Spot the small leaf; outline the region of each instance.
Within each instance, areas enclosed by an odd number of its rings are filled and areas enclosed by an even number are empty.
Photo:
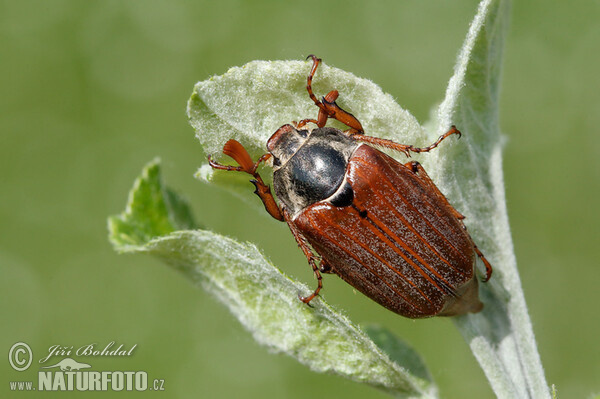
[[[126,209],[121,215],[109,217],[109,239],[117,249],[126,251],[129,246],[135,247],[143,244],[155,237],[159,237],[180,229],[192,228],[195,226],[188,203],[170,190],[163,188],[161,182],[159,160],[155,159],[144,168],[143,173],[134,183],[134,187],[130,193]]]
[[[173,231],[173,220],[181,219],[176,214],[190,214],[186,207],[167,205],[185,203],[173,194],[169,194],[169,202],[165,201],[165,193],[170,192],[161,185],[159,164],[155,161],[146,167],[130,193],[126,211],[120,216],[110,218],[110,236],[116,251],[135,253],[149,253],[162,259],[194,282],[213,294],[224,303],[258,342],[274,350],[292,356],[315,371],[333,373],[383,390],[399,397],[436,398],[437,391],[418,356],[396,357],[394,362],[357,326],[321,299],[315,299],[310,308],[297,299],[296,293],[310,293],[310,288],[289,278],[267,260],[252,244],[239,242],[212,232],[201,230]],[[393,349],[407,346],[398,340],[390,347]],[[420,370],[415,375],[412,370]]]

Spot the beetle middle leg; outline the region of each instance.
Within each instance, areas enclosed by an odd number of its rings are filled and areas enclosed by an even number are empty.
[[[223,153],[234,159],[240,166],[222,165],[213,160],[209,154],[208,159],[209,164],[213,169],[231,171],[236,171],[248,173],[254,177],[251,181],[255,186],[255,193],[262,201],[267,212],[274,218],[280,221],[284,220],[281,211],[272,194],[269,186],[265,184],[258,172],[256,171],[261,162],[268,160],[273,155],[269,154],[265,154],[259,158],[256,162],[253,162],[247,151],[240,143],[235,140],[231,139],[223,146]]]

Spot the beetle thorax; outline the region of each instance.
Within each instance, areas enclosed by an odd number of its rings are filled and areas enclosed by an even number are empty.
[[[274,175],[273,182],[274,190],[278,198],[289,211],[293,217],[306,207],[317,202],[330,199],[340,188],[344,182],[348,161],[359,144],[343,134],[340,130],[332,128],[318,128],[311,131],[303,130],[298,130],[288,125],[284,131],[280,130],[269,140],[268,145],[269,150],[274,157]]]

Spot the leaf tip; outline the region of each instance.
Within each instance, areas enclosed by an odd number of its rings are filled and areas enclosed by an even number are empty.
[[[127,252],[137,249],[155,237],[168,234],[178,229],[196,226],[187,202],[162,184],[160,158],[155,158],[144,166],[141,173],[135,181],[129,193],[127,203],[124,211],[117,215],[110,216],[107,222],[108,226],[109,240],[117,252]]]

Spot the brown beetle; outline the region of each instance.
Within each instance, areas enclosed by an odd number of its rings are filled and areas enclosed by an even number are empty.
[[[419,148],[365,135],[359,121],[351,114],[341,109],[335,102],[339,93],[333,90],[319,101],[311,90],[312,79],[321,60],[310,55],[314,63],[307,79],[307,92],[319,109],[318,119],[306,119],[292,125],[287,124],[278,129],[267,142],[268,153],[253,162],[245,148],[236,140],[228,140],[222,151],[234,159],[240,167],[221,165],[209,158],[210,165],[216,169],[245,172],[252,175],[257,194],[272,217],[286,222],[317,277],[318,287],[310,296],[299,298],[307,304],[318,295],[322,287],[321,273],[334,273],[367,296],[390,310],[407,317],[451,316],[480,311],[483,306],[478,297],[478,284],[474,269],[478,255],[486,266],[485,282],[491,277],[492,267],[474,243],[462,222],[463,216],[452,207],[418,162],[400,163],[370,145],[389,148],[406,154],[430,151],[449,135],[460,133],[454,126],[429,147]],[[256,171],[260,163],[270,159],[274,168],[273,185],[279,204],[275,200],[269,188]],[[325,126],[328,118],[338,119],[350,128],[346,132]],[[316,124],[317,128],[304,129],[308,123]]]

